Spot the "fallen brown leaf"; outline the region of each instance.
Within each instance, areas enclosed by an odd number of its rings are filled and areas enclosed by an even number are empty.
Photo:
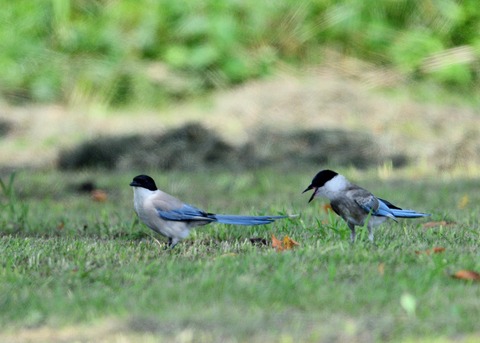
[[[447,227],[452,226],[456,224],[455,222],[439,221],[429,221],[431,222],[427,222],[422,225],[423,228],[426,229],[434,227],[442,226]]]
[[[453,277],[457,279],[467,280],[480,281],[480,273],[474,271],[468,270],[461,270],[451,275]]]
[[[294,248],[294,247],[299,245],[299,243],[295,241],[288,236],[286,235],[283,240],[283,245],[285,250],[290,250]]]
[[[430,255],[432,253],[441,253],[445,251],[445,248],[441,247],[435,247],[432,249],[427,249],[423,251],[416,251],[414,252],[418,255],[423,254]]]
[[[278,252],[286,250],[290,250],[299,245],[299,243],[295,241],[288,236],[284,236],[283,240],[282,241],[278,239],[272,234],[272,247],[276,249],[277,251]]]
[[[321,207],[323,207],[324,212],[328,214],[329,211],[332,211],[332,206],[329,204],[325,204]]]
[[[284,249],[282,242],[279,240],[272,234],[272,247],[275,248],[279,253],[279,251],[283,251]]]
[[[105,191],[97,189],[96,189],[91,192],[91,198],[95,201],[99,202],[103,202],[107,201],[108,197],[107,193]]]

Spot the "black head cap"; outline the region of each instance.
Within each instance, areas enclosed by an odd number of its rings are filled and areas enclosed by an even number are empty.
[[[317,188],[319,188],[325,185],[325,183],[329,181],[339,174],[331,170],[322,170],[316,174],[311,183],[304,191],[305,192],[312,189]]]
[[[155,183],[155,182],[150,176],[146,175],[139,175],[135,177],[134,177],[133,181],[130,184],[130,186],[137,187],[141,187],[147,189],[151,191],[154,191],[158,189]]]

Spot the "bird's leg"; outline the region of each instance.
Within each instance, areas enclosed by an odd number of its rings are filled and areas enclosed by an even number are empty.
[[[172,237],[168,238],[168,244],[166,248],[166,249],[170,249],[171,250],[179,243],[180,239],[176,238],[170,238]]]
[[[356,234],[355,229],[355,225],[351,224],[352,223],[347,223],[350,230],[351,230],[351,234],[350,237],[351,243],[354,243],[355,242]]]
[[[164,249],[165,250],[167,250],[173,248],[172,246],[173,242],[173,240],[170,236],[168,239],[168,242]]]
[[[368,236],[369,240],[373,243],[374,242],[374,238],[373,227],[372,228],[369,224],[367,227],[368,227],[368,232],[369,232]]]

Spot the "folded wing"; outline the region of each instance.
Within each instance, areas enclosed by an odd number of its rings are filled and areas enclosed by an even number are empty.
[[[191,205],[183,204],[182,206],[176,209],[168,210],[163,210],[157,209],[157,212],[160,217],[165,220],[178,221],[207,221],[212,222],[217,221],[213,218],[211,218],[211,214],[205,212]]]
[[[359,206],[363,208],[366,212],[370,213],[375,216],[381,216],[388,217],[394,220],[397,218],[416,218],[430,216],[430,214],[420,213],[413,210],[405,210],[398,207],[387,201],[379,198],[375,198],[372,194],[372,197],[365,201],[361,202],[357,202]],[[374,206],[378,203],[378,207]]]
[[[213,222],[217,222],[226,224],[241,225],[263,225],[271,223],[278,219],[286,218],[291,216],[286,215],[272,216],[256,216],[234,215],[228,215],[208,213],[188,204],[183,204],[180,208],[166,211],[164,210],[157,210],[158,215],[164,220],[179,221],[190,221]]]

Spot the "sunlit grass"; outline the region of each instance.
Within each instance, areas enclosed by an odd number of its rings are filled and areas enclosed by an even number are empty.
[[[173,250],[163,250],[163,239],[155,235],[135,219],[131,204],[130,173],[94,172],[64,174],[19,172],[13,183],[14,197],[2,195],[0,253],[3,259],[0,269],[0,323],[7,333],[29,328],[45,327],[61,331],[66,327],[87,325],[93,332],[105,330],[112,336],[119,331],[127,335],[153,336],[174,339],[186,333],[206,341],[253,341],[291,339],[303,341],[356,340],[367,336],[369,341],[384,340],[429,339],[478,333],[477,320],[480,290],[477,284],[451,279],[450,273],[463,269],[479,270],[478,249],[480,237],[477,219],[479,196],[475,190],[476,180],[458,179],[406,178],[392,175],[386,179],[378,179],[376,170],[361,173],[344,169],[346,175],[383,197],[401,206],[432,213],[430,219],[383,224],[375,233],[376,245],[369,244],[365,230],[360,231],[357,243],[353,246],[349,243],[347,226],[333,214],[323,211],[320,200],[308,205],[306,196],[300,194],[312,177],[311,171],[258,171],[254,173],[152,173],[160,188],[209,211],[221,213],[301,213],[301,218],[282,221],[263,227],[245,227],[213,225],[196,230]],[[278,253],[268,245],[253,245],[249,238],[260,237],[269,242],[273,233],[277,237],[288,235],[301,244],[292,251]],[[88,194],[74,192],[75,185],[93,178],[109,195],[108,202],[94,202]],[[10,205],[29,207],[22,222],[18,223]],[[421,228],[426,220],[446,220],[454,225]],[[445,247],[444,253],[428,255],[416,253],[436,246]],[[470,200],[463,208],[459,207],[464,196]],[[107,329],[97,329],[99,321],[106,323]]]

